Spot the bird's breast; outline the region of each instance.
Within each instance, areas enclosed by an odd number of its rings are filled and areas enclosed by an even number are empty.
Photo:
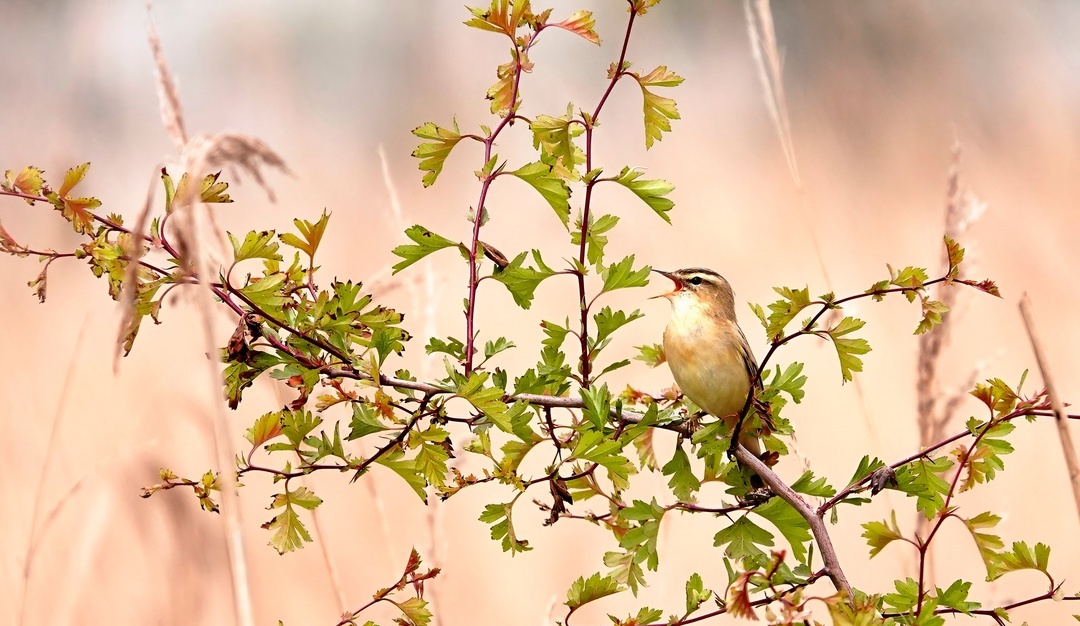
[[[683,311],[684,315],[678,316],[674,314],[664,334],[664,345],[667,361],[677,384],[689,399],[714,416],[722,417],[741,411],[750,387],[750,379],[739,343],[739,335],[730,324],[722,324],[708,315],[695,315],[693,311]]]

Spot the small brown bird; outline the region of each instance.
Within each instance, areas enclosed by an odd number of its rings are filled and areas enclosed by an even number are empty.
[[[675,290],[655,297],[664,297],[672,303],[672,314],[663,336],[665,355],[674,379],[686,397],[713,416],[722,419],[739,415],[743,409],[758,371],[757,362],[745,337],[737,323],[733,291],[728,281],[712,270],[701,268],[688,268],[670,272],[653,270],[675,282]],[[743,431],[738,442],[760,458],[762,452],[759,439]]]

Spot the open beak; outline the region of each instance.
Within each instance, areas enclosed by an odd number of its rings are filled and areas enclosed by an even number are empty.
[[[660,270],[654,269],[651,271],[658,273],[672,281],[674,284],[674,289],[669,292],[650,297],[650,299],[661,298],[659,297],[669,298],[682,290],[683,286],[682,281],[672,274],[672,273]]]

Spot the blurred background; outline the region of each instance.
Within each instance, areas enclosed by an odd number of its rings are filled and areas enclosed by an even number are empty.
[[[735,287],[744,329],[760,357],[767,341],[745,302],[768,303],[777,284],[854,294],[887,275],[886,263],[939,268],[951,147],[962,144],[961,182],[987,209],[963,237],[973,278],[995,278],[1003,299],[964,289],[953,317],[937,380],[944,393],[958,393],[978,375],[1016,383],[1027,368],[1029,393],[1043,384],[1016,307],[1022,293],[1029,293],[1061,395],[1068,402],[1079,395],[1076,322],[1080,179],[1080,9],[1074,2],[778,2],[773,9],[802,190],[792,182],[752,55],[742,2],[666,1],[637,22],[627,58],[644,72],[664,63],[687,81],[662,95],[676,98],[682,118],[649,152],[644,151],[640,94],[630,80],[617,85],[595,137],[596,162],[611,171],[632,164],[676,185],[671,227],[623,188],[600,188],[597,210],[622,216],[608,252],[667,269],[704,264],[723,273]],[[324,208],[334,215],[321,249],[323,282],[334,276],[374,283],[383,302],[402,310],[415,337],[401,365],[434,376],[443,366],[421,355],[428,335],[464,335],[460,306],[467,270],[450,252],[388,281],[403,226],[418,222],[450,238],[467,239],[466,213],[477,200],[481,150],[464,144],[453,153],[435,187],[422,189],[410,130],[427,120],[471,130],[494,121],[482,96],[509,53],[504,39],[460,25],[469,15],[458,2],[203,2],[159,1],[151,11],[180,92],[189,133],[235,131],[260,137],[283,157],[294,175],[268,174],[277,202],[246,177],[230,189],[236,203],[214,209],[219,223],[231,232],[289,228],[293,217],[315,220]],[[168,302],[159,327],[146,322],[132,352],[114,372],[112,354],[121,313],[83,264],[60,260],[50,270],[48,301],[39,305],[25,284],[39,272],[33,259],[0,258],[3,358],[0,458],[8,513],[0,518],[0,624],[110,623],[229,624],[232,604],[221,517],[202,512],[188,492],[137,498],[162,466],[191,477],[215,467],[210,416],[219,393],[209,385],[198,311],[187,296]],[[331,624],[397,578],[412,546],[444,573],[426,588],[439,624],[552,624],[573,579],[603,569],[602,554],[616,547],[608,532],[573,519],[548,528],[527,495],[515,509],[516,529],[536,549],[510,559],[477,520],[484,503],[509,501],[508,488],[486,485],[425,508],[398,477],[376,470],[354,485],[339,476],[315,476],[307,484],[323,498],[315,544],[282,558],[266,545],[270,484],[255,478],[242,490],[241,503],[257,623]],[[178,157],[161,124],[143,3],[4,0],[0,39],[0,170],[36,165],[58,182],[67,168],[88,160],[93,165],[80,189],[133,220],[158,169]],[[806,361],[807,398],[786,411],[798,430],[798,452],[815,471],[842,487],[864,453],[892,462],[917,450],[915,375],[917,306],[895,299],[853,307],[873,348],[856,383],[843,386],[831,346],[807,339],[777,354],[778,362]],[[1005,541],[1048,542],[1056,580],[1080,580],[1077,520],[1054,424],[1048,419],[1018,425],[1003,476],[957,501],[970,516],[992,508],[1006,517],[998,529]],[[615,0],[549,1],[557,18],[582,8],[594,11],[603,48],[558,30],[544,33],[523,86],[525,116],[596,106],[625,29],[625,3]],[[684,580],[697,570],[710,588],[726,584],[712,517],[672,514],[665,518],[660,541],[661,567],[637,599],[624,593],[581,610],[580,623],[602,623],[646,604],[681,613]],[[851,582],[867,592],[891,592],[891,580],[915,574],[913,551],[897,544],[869,562],[859,523],[885,518],[893,507],[905,532],[915,525],[914,502],[889,492],[868,507],[844,510],[832,534]],[[483,237],[508,255],[541,246],[550,262],[572,253],[566,234],[542,199],[521,183],[495,184]],[[572,316],[577,298],[568,281],[542,284],[533,310],[520,311],[499,287],[481,290],[481,337],[508,334],[519,345],[498,364],[518,373],[535,359],[541,320]],[[43,207],[0,198],[0,222],[20,243],[68,250],[79,242],[69,225]],[[659,341],[669,311],[656,284],[614,296],[609,303],[645,313],[607,353],[613,360],[634,355],[632,346]],[[948,523],[935,543],[937,584],[985,578],[976,548],[962,525]],[[972,598],[992,607],[1044,592],[1043,577],[1029,571],[973,586]],[[256,416],[279,407],[288,393],[262,380],[233,414],[234,449]],[[609,385],[657,391],[671,384],[670,373],[636,363],[610,376]],[[1013,622],[1065,623],[1071,607],[1045,602],[1013,612]],[[526,160],[531,137],[520,125],[507,131],[498,152],[513,163]],[[950,434],[983,408],[970,398],[960,403]],[[328,549],[340,577],[341,607],[320,548]],[[223,346],[235,321],[222,309],[216,328]],[[712,485],[701,493],[702,504],[717,505],[723,493]],[[792,480],[802,468],[793,459],[779,469]],[[646,477],[641,495],[663,482]],[[674,441],[657,443],[663,461]]]

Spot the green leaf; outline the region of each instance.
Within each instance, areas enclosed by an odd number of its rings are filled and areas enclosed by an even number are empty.
[[[808,288],[794,289],[787,287],[775,287],[774,290],[783,298],[768,305],[770,312],[766,329],[767,336],[772,340],[782,337],[786,326],[806,308],[811,305],[811,301]]]
[[[611,180],[628,188],[660,216],[665,222],[671,222],[668,212],[674,207],[674,203],[666,196],[674,190],[674,186],[663,180],[639,180],[644,172],[630,167],[624,167],[618,176]]]
[[[406,624],[406,626],[429,626],[433,616],[428,606],[428,602],[421,597],[415,596],[402,601],[395,601],[394,603],[402,612],[406,618],[407,622],[397,621],[400,624]]]
[[[943,315],[949,311],[949,307],[943,303],[929,298],[922,298],[922,318],[914,333],[916,335],[922,334],[941,324],[943,320]]]
[[[878,554],[890,543],[897,540],[903,540],[904,538],[898,527],[894,510],[891,516],[891,521],[882,522],[874,521],[863,524],[864,532],[862,535],[867,541],[870,547],[870,557],[872,558]]]
[[[622,551],[609,551],[604,554],[603,561],[605,565],[611,568],[610,577],[619,583],[627,585],[632,593],[636,596],[640,588],[647,585],[645,581],[642,567],[636,559],[639,554],[644,555],[644,552],[636,552],[632,550],[624,550]]]
[[[521,429],[522,424],[521,420],[529,406],[523,402],[517,402],[508,406],[503,399],[505,392],[497,386],[485,387],[491,376],[489,372],[474,372],[468,379],[459,385],[455,394],[468,401],[489,420],[501,430],[505,432],[514,434],[526,439],[531,438],[531,434],[526,436]]]
[[[815,497],[830,498],[836,495],[836,490],[826,482],[826,477],[820,477],[815,479],[813,471],[807,470],[801,477],[791,484],[791,488],[796,492]]]
[[[512,509],[512,503],[486,504],[484,511],[478,519],[487,524],[492,524],[491,533],[491,539],[501,541],[502,549],[516,555],[517,553],[531,550],[527,540],[518,539],[514,531],[511,515]]]
[[[879,469],[885,467],[884,462],[879,459],[870,457],[866,454],[861,460],[854,474],[847,484],[849,486],[855,484]]]
[[[998,422],[990,427],[967,454],[963,461],[967,470],[960,483],[960,493],[973,488],[976,484],[987,483],[995,478],[997,471],[1004,470],[1004,463],[1000,456],[1013,452],[1014,448],[1004,437],[1011,433],[1016,427],[1010,422]],[[967,421],[968,429],[974,434],[980,429],[984,427],[980,421],[973,417]]]
[[[427,497],[426,491],[427,483],[421,471],[417,466],[415,459],[403,459],[403,453],[399,447],[385,454],[377,459],[377,463],[395,472],[409,485],[426,505]]]
[[[850,334],[862,328],[866,324],[861,320],[851,317],[845,317],[834,327],[825,332],[833,342],[839,357],[843,381],[848,382],[853,379],[853,372],[862,372],[862,361],[858,356],[870,352],[871,348],[866,339],[846,337]]]
[[[808,552],[808,546],[812,539],[808,523],[792,506],[780,498],[772,498],[768,502],[754,508],[752,512],[771,522],[781,533],[790,545],[793,556],[801,563],[805,563]]]
[[[460,362],[465,360],[464,350],[465,346],[461,341],[453,337],[449,337],[445,340],[433,336],[425,347],[426,354],[444,353],[453,357]]]
[[[511,294],[516,304],[524,309],[529,309],[536,289],[542,281],[555,274],[554,270],[544,264],[538,250],[533,250],[532,255],[537,264],[537,268],[523,266],[527,253],[523,252],[516,256],[505,268],[492,274],[491,278],[503,284]]]
[[[282,554],[301,548],[305,542],[312,542],[311,537],[297,515],[293,507],[298,506],[310,510],[315,508],[323,502],[305,487],[300,487],[295,490],[288,490],[283,494],[275,495],[270,508],[283,508],[285,509],[262,527],[273,532],[269,544]]]
[[[608,242],[608,238],[605,234],[616,226],[620,218],[613,215],[602,215],[595,219],[590,215],[589,226],[586,230],[586,259],[590,264],[597,265],[602,263],[605,248]],[[571,243],[576,246],[580,246],[581,238],[581,224],[579,218],[576,223],[576,228],[571,231]]]
[[[624,524],[628,523],[629,527],[620,539],[620,547],[626,551],[624,555],[619,553],[607,553],[604,560],[606,564],[614,568],[613,574],[616,579],[627,584],[635,595],[644,582],[640,566],[643,562],[650,570],[656,571],[658,564],[658,540],[660,525],[666,511],[654,499],[649,503],[639,500],[634,500],[633,504],[619,512],[618,517]]]
[[[500,337],[495,340],[485,342],[484,348],[483,352],[484,352],[485,361],[499,353],[515,347],[515,344],[504,337]]]
[[[405,235],[416,244],[399,245],[392,250],[393,254],[404,259],[393,266],[393,274],[397,273],[437,250],[460,245],[435,233],[419,225],[414,225],[405,230]]]
[[[618,289],[640,287],[647,285],[651,269],[648,265],[634,271],[633,266],[635,255],[631,255],[618,262],[608,266],[602,271],[601,276],[604,283],[600,293],[607,293]]]
[[[255,447],[262,445],[271,439],[282,434],[282,421],[281,412],[275,412],[267,413],[258,418],[253,426],[245,432],[245,438]]]
[[[533,147],[540,149],[543,156],[542,161],[553,166],[552,174],[569,180],[576,180],[580,177],[576,170],[577,166],[584,162],[584,153],[574,144],[573,139],[583,133],[583,125],[572,122],[573,116],[573,106],[568,104],[566,116],[556,117],[541,114],[529,123],[533,134]]]
[[[653,344],[651,345],[635,346],[639,351],[638,355],[633,358],[636,360],[642,361],[648,366],[652,368],[657,367],[665,362],[666,358],[662,344]]]
[[[545,339],[541,341],[543,346],[557,350],[561,348],[562,344],[569,333],[569,321],[567,319],[563,326],[550,321],[545,320],[541,322],[541,328],[545,335]]]
[[[244,260],[256,258],[281,261],[282,257],[278,252],[279,244],[273,240],[274,231],[250,231],[241,244],[231,233],[227,233],[233,248],[234,258],[234,263],[238,263]]]
[[[1026,542],[1019,541],[1013,543],[1011,551],[999,553],[995,569],[987,580],[992,580],[1006,573],[1026,569],[1031,569],[1039,571],[1048,576],[1048,561],[1050,553],[1050,547],[1045,544],[1039,543],[1035,545],[1034,549],[1028,546]],[[992,515],[985,513],[981,515]]]
[[[267,275],[238,290],[254,303],[264,309],[280,309],[292,299],[282,294],[285,286],[286,275],[280,272]]]
[[[628,476],[636,471],[633,464],[627,457],[622,455],[623,442],[605,439],[604,433],[598,430],[584,430],[578,440],[570,457],[598,464],[605,469],[616,490],[623,490],[629,487]],[[592,422],[585,422],[590,426],[595,427]],[[582,390],[583,396],[586,390]]]
[[[999,536],[984,531],[988,529],[995,528],[1002,518],[990,512],[985,512],[969,519],[960,518],[971,533],[987,571],[987,580],[993,580],[1002,575],[999,566],[1000,561],[998,552],[1005,546]]]
[[[551,166],[538,161],[506,173],[517,177],[526,182],[539,192],[557,214],[564,227],[568,227],[570,214],[569,199],[571,191],[566,181],[554,174]]]
[[[946,457],[931,460],[922,457],[897,469],[895,476],[899,490],[917,498],[916,507],[928,520],[934,518],[944,505],[944,496],[948,491],[951,485],[940,476],[953,467],[953,462]]]
[[[957,242],[947,235],[944,235],[944,241],[946,248],[949,270],[949,276],[955,279],[959,274],[959,266],[962,262],[965,255],[965,251]]]
[[[885,594],[882,598],[885,605],[893,607],[897,613],[908,613],[913,609],[918,601],[919,595],[919,584],[913,578],[909,577],[904,580],[895,580],[894,585],[896,593]]]
[[[598,387],[594,386],[579,389],[584,406],[582,410],[584,418],[589,421],[597,431],[601,431],[609,418],[611,399],[610,392],[606,383]]]
[[[662,475],[671,476],[668,485],[678,500],[683,502],[690,501],[694,492],[698,491],[701,486],[701,482],[693,473],[688,456],[681,445],[677,445],[673,457],[662,469]]]
[[[416,467],[424,477],[427,483],[440,488],[446,486],[446,476],[448,472],[447,461],[451,456],[446,443],[450,433],[434,424],[423,431],[414,431],[409,435],[408,444],[410,448],[417,448],[417,453],[414,458]]]
[[[473,17],[464,23],[465,25],[487,31],[506,34],[513,39],[516,35],[516,31],[529,12],[530,3],[526,1],[512,3],[505,0],[492,0],[489,9],[471,8],[467,7]]]
[[[301,235],[299,237],[291,233],[278,235],[282,242],[299,250],[308,255],[309,259],[313,259],[323,237],[330,215],[324,210],[319,220],[313,224],[306,220],[294,219],[293,223]]]
[[[365,402],[352,402],[353,415],[350,425],[350,432],[346,439],[351,441],[361,438],[365,436],[389,430],[389,427],[383,424],[379,419],[377,411],[369,404]]]
[[[563,604],[574,610],[588,603],[625,590],[625,588],[612,578],[595,573],[588,578],[580,577],[573,582],[567,594],[567,601]]]
[[[961,580],[955,580],[947,589],[943,590],[940,587],[936,588],[936,595],[939,605],[949,607],[970,616],[972,611],[980,608],[981,604],[977,602],[969,602],[967,599],[972,583]]]
[[[693,573],[685,585],[686,595],[686,615],[689,615],[698,610],[700,606],[709,600],[714,595],[712,591],[704,588],[703,582],[701,577],[698,573]]]
[[[608,617],[613,620],[612,626],[638,626],[660,622],[664,612],[660,609],[655,609],[648,607],[642,607],[635,616],[629,616],[624,620],[620,620],[609,614]]]
[[[568,31],[576,34],[597,45],[601,44],[600,38],[595,29],[595,20],[591,11],[583,10],[578,10],[565,20],[561,22],[548,24],[550,26],[562,28]]]
[[[273,533],[268,544],[282,555],[303,547],[303,543],[313,541],[310,535],[291,506],[287,506],[284,510],[262,526]]]
[[[446,159],[451,151],[462,138],[456,120],[453,120],[453,130],[440,127],[430,121],[416,128],[412,132],[415,136],[429,141],[422,142],[413,152],[412,156],[420,159],[419,168],[426,172],[423,176],[423,186],[428,187],[434,183],[441,171]]]
[[[626,72],[635,78],[642,90],[644,105],[645,144],[647,149],[652,147],[654,141],[662,139],[662,132],[671,132],[670,120],[680,118],[675,101],[658,95],[647,89],[651,87],[672,87],[681,84],[684,79],[669,71],[666,66],[660,66],[643,76],[632,72]]]
[[[796,404],[799,404],[805,395],[803,388],[808,378],[802,374],[804,366],[802,363],[794,362],[781,371],[779,364],[776,368],[774,376],[765,385],[771,390],[787,393]]]
[[[618,329],[645,316],[638,309],[628,314],[620,310],[613,310],[606,305],[601,311],[593,316],[596,330],[595,339],[590,343],[596,348],[592,352],[592,356],[596,356],[601,350],[605,341]]]
[[[750,558],[765,558],[767,554],[758,546],[772,547],[774,543],[773,536],[770,532],[750,521],[747,516],[743,516],[726,528],[719,531],[714,537],[714,547],[726,546],[724,553],[728,558],[739,560]]]

